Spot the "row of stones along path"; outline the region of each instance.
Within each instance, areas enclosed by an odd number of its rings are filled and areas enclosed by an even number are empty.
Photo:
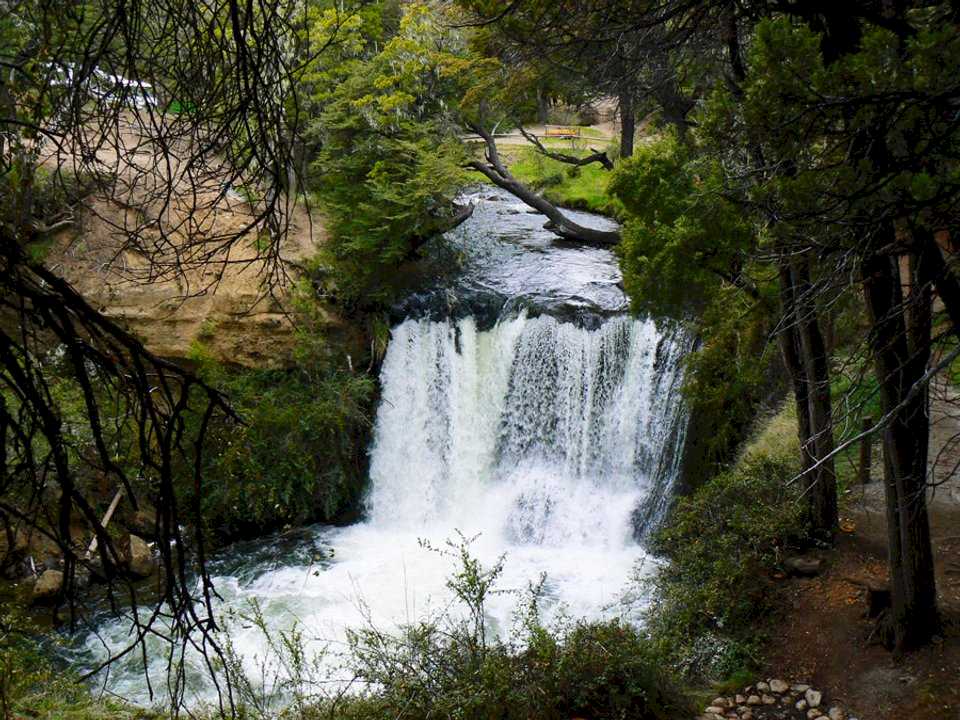
[[[827,704],[824,694],[806,684],[789,684],[776,678],[744,688],[742,692],[730,697],[717,697],[696,720],[818,720],[857,720],[838,704]]]

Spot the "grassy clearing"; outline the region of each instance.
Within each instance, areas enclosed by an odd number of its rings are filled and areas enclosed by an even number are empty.
[[[511,172],[520,180],[541,191],[548,200],[560,206],[589,211],[617,217],[621,210],[620,205],[607,194],[607,186],[611,173],[596,163],[581,168],[544,157],[531,148],[520,148],[510,153],[508,160]],[[587,149],[570,149],[569,142],[558,141],[556,148],[568,154],[581,157],[591,154]],[[553,147],[555,143],[549,143],[548,147]]]
[[[499,149],[502,158],[516,178],[540,192],[551,202],[559,206],[592,212],[618,218],[623,210],[618,201],[606,194],[611,173],[595,163],[584,167],[576,167],[542,156],[531,147],[506,146]],[[587,156],[591,151],[580,146],[572,149],[570,141],[549,139],[544,144],[549,148],[579,157]],[[467,174],[471,182],[478,184],[489,184],[489,180],[479,173],[473,172]]]

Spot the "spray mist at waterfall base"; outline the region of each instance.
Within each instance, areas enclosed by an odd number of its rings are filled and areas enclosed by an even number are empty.
[[[653,571],[656,563],[643,551],[642,538],[666,507],[675,473],[684,412],[677,401],[681,358],[688,345],[680,333],[661,332],[652,321],[618,316],[591,330],[544,316],[531,318],[522,312],[482,332],[470,318],[454,321],[408,320],[395,327],[382,370],[383,394],[376,420],[365,521],[346,528],[314,527],[285,540],[248,543],[233,549],[212,564],[224,630],[245,674],[267,694],[283,679],[270,679],[270,641],[296,627],[307,653],[326,653],[331,683],[336,679],[349,628],[374,627],[387,631],[459,610],[447,580],[457,567],[446,554],[434,551],[452,539],[471,538],[469,553],[487,568],[504,559],[496,590],[486,601],[486,623],[490,633],[510,633],[512,618],[526,590],[542,582],[538,599],[542,619],[623,617],[634,620],[644,604],[634,578]],[[130,658],[113,667],[106,686],[113,692],[139,702],[149,702],[140,658]],[[99,657],[128,643],[129,624],[112,620],[86,641],[87,655]],[[214,689],[199,658],[188,655],[186,703],[212,700]],[[159,639],[151,668],[162,674],[167,650]],[[162,700],[164,686],[153,679]]]

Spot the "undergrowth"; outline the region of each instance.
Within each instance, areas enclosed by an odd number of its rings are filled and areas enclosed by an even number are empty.
[[[203,378],[225,394],[244,422],[214,427],[204,473],[205,482],[200,502],[205,523],[223,540],[254,536],[280,528],[298,526],[309,522],[350,520],[358,505],[366,474],[364,450],[366,445],[375,384],[371,376],[337,364],[322,334],[311,322],[312,304],[302,301],[298,310],[299,325],[294,367],[281,369],[250,369],[230,368],[211,360],[201,344],[194,347],[193,357]],[[186,497],[192,497],[193,487],[188,481],[182,488]]]
[[[150,711],[135,707],[118,699],[98,698],[71,673],[57,667],[41,649],[37,639],[39,632],[21,612],[16,609],[0,606],[0,720],[25,720],[30,717],[39,720],[160,720],[160,716]]]
[[[730,468],[714,476],[689,496],[678,500],[669,523],[656,537],[656,550],[670,560],[654,580],[654,600],[646,615],[656,654],[670,664],[682,677],[695,680],[721,680],[758,664],[763,620],[772,613],[771,578],[788,548],[807,543],[798,486],[791,481],[799,471],[796,424],[791,401],[781,411],[769,419],[748,444]]]
[[[261,663],[263,678],[253,682],[235,654],[228,663],[246,717],[258,720],[287,717],[309,720],[380,720],[387,717],[420,720],[458,719],[463,720],[567,720],[578,717],[600,720],[666,720],[686,716],[690,710],[648,638],[634,627],[618,621],[594,622],[563,620],[547,624],[540,619],[540,587],[517,594],[514,628],[507,638],[490,633],[486,604],[492,595],[507,592],[497,587],[503,560],[487,567],[470,554],[469,539],[462,538],[437,551],[449,555],[455,564],[448,585],[456,601],[434,616],[388,632],[371,621],[349,634],[349,650],[339,659],[339,676],[350,678],[351,693],[329,689],[330,664],[319,663],[304,650],[305,635],[300,627],[284,633],[269,630],[256,608],[243,621],[258,627],[270,649],[271,662]],[[271,709],[270,697],[263,692],[264,685],[282,689],[288,706],[284,712]]]

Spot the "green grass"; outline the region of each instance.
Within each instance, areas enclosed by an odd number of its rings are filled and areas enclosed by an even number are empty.
[[[834,425],[834,442],[839,445],[861,432],[863,418],[871,417],[875,423],[883,415],[878,385],[871,364],[860,357],[838,359],[834,365],[831,378],[831,394]],[[835,466],[838,484],[838,491],[842,494],[856,484],[858,480],[860,443],[855,443],[836,455]],[[873,438],[872,457],[873,477],[882,469],[882,450],[879,436]]]
[[[621,210],[620,204],[609,196],[606,191],[611,173],[597,163],[581,167],[577,167],[544,157],[531,148],[520,148],[506,153],[510,169],[517,179],[543,192],[544,196],[553,203],[565,207],[589,211],[617,217]],[[567,153],[580,157],[590,154],[590,150],[569,148],[569,143],[560,143],[557,147]]]

